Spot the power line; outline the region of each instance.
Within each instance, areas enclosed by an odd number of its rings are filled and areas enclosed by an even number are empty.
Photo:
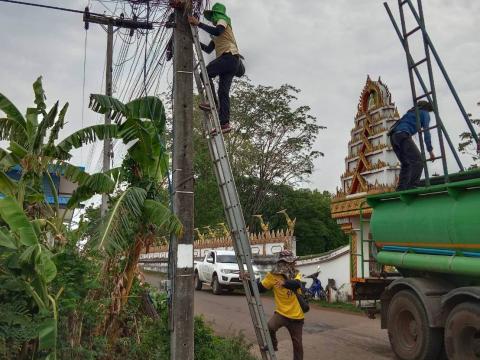
[[[0,2],[10,3],[15,4],[29,6],[43,8],[67,12],[82,14],[84,14],[84,11],[74,9],[55,6],[53,6],[42,4],[38,4],[20,1],[14,0],[0,0]],[[89,14],[102,16],[103,14],[89,12],[91,13]]]

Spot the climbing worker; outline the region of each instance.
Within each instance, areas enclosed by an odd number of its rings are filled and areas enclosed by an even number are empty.
[[[304,321],[304,312],[308,311],[308,304],[303,300],[301,278],[299,271],[295,267],[295,263],[297,259],[290,250],[283,250],[279,254],[275,265],[271,271],[267,273],[264,279],[258,282],[258,287],[260,292],[265,292],[273,288],[275,307],[275,312],[268,322],[268,327],[275,352],[278,351],[278,341],[275,333],[282,327],[286,327],[292,340],[293,348],[293,360],[303,360],[303,350],[302,337]],[[244,273],[244,277],[248,277],[248,273]]]
[[[215,3],[211,10],[204,10],[204,17],[215,26],[211,26],[203,23],[193,16],[188,17],[189,23],[194,26],[197,26],[211,35],[212,39],[208,45],[201,44],[202,48],[205,52],[210,53],[214,50],[216,51],[216,59],[210,62],[207,66],[207,71],[213,91],[214,91],[213,77],[219,76],[218,100],[219,107],[216,100],[215,101],[219,109],[219,116],[222,132],[225,133],[231,131],[230,120],[230,98],[229,94],[233,79],[243,67],[231,24],[231,19],[226,14],[226,9],[224,5],[220,3]],[[198,106],[205,111],[211,111],[210,107],[208,103],[203,103]]]
[[[399,176],[399,180],[396,191],[406,190],[418,187],[423,168],[423,163],[420,151],[411,138],[417,133],[416,116],[415,107],[413,107],[396,123],[389,132],[392,146],[395,153],[401,164],[401,168]],[[433,148],[431,142],[431,135],[429,129],[430,117],[428,113],[434,111],[430,102],[420,100],[417,104],[419,111],[420,123],[423,133],[424,142],[429,153],[431,162],[435,160],[435,156],[433,152]]]

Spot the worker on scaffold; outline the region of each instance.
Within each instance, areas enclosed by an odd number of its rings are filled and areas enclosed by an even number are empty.
[[[214,99],[219,110],[219,116],[222,132],[226,133],[231,131],[230,120],[230,90],[234,76],[242,76],[244,72],[234,34],[232,29],[231,20],[226,14],[226,7],[220,3],[215,3],[211,10],[204,10],[204,17],[215,26],[211,26],[203,23],[193,16],[189,16],[188,20],[191,25],[196,26],[210,34],[212,39],[208,45],[201,44],[202,48],[205,52],[210,53],[214,50],[216,51],[216,59],[211,62],[206,66],[213,92],[214,90],[213,78],[219,76],[218,101]],[[208,103],[202,103],[198,106],[205,111],[212,111]]]
[[[401,168],[399,176],[399,180],[396,191],[401,191],[411,189],[418,187],[420,178],[423,170],[423,162],[421,154],[418,148],[411,137],[417,133],[416,114],[415,107],[413,107],[396,123],[389,132],[392,146],[395,153],[401,164]],[[430,160],[434,161],[435,157],[431,141],[431,135],[429,129],[430,119],[429,112],[433,111],[432,105],[426,101],[420,101],[417,103],[420,121],[420,126],[423,132],[423,136],[425,144],[430,156]]]

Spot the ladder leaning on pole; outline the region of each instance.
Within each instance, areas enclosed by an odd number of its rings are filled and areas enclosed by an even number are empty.
[[[444,142],[444,137],[447,142],[453,156],[460,170],[465,171],[462,163],[440,117],[434,80],[431,55],[433,56],[459,108],[473,138],[477,144],[478,149],[480,150],[479,140],[471,121],[460,99],[426,30],[422,2],[421,0],[417,0],[417,6],[416,8],[411,0],[398,0],[398,4],[400,16],[401,29],[397,24],[388,4],[384,1],[384,6],[406,53],[412,96],[415,108],[418,134],[422,157],[424,163],[425,181],[425,185],[429,186],[430,182],[427,164],[428,161],[425,156],[425,148],[422,134],[426,131],[433,129],[437,129],[440,151],[441,155],[433,159],[441,158],[442,162],[445,182],[449,182],[449,177]],[[417,104],[418,100],[426,100],[431,104],[435,115],[436,123],[427,129],[421,129],[419,114],[419,110]],[[415,61],[412,56],[410,49],[410,37],[419,32],[421,33],[423,45],[424,55],[422,59]],[[405,13],[407,5],[417,26],[410,30],[406,29]],[[428,81],[425,82],[418,68],[423,64],[427,65]],[[417,84],[416,79],[420,85],[422,93],[417,95]]]
[[[212,111],[204,112],[204,128],[213,165],[228,224],[230,228],[233,245],[238,265],[242,275],[246,273],[250,275],[248,279],[243,276],[243,283],[253,324],[263,360],[277,360],[269,332],[252,264],[252,254],[247,230],[239,198],[224,141],[221,129],[213,91],[207,73],[202,51],[197,27],[191,26],[195,52],[198,63],[194,66],[194,75],[201,102],[207,101]]]

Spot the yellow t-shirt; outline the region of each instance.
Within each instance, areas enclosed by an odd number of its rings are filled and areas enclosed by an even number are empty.
[[[216,55],[217,58],[226,53],[230,53],[233,55],[239,54],[238,48],[236,42],[232,29],[225,20],[221,19],[217,23],[216,25],[220,25],[225,27],[225,31],[219,36],[213,37],[213,41],[215,45]]]
[[[269,272],[261,282],[263,286],[267,289],[273,289],[274,297],[276,306],[275,311],[279,314],[288,318],[297,320],[304,319],[304,314],[302,310],[295,294],[290,290],[283,287],[274,287],[276,281],[283,281],[286,279],[281,275],[273,274]],[[301,280],[301,275],[298,273],[294,280]],[[301,292],[300,288],[298,291]]]

